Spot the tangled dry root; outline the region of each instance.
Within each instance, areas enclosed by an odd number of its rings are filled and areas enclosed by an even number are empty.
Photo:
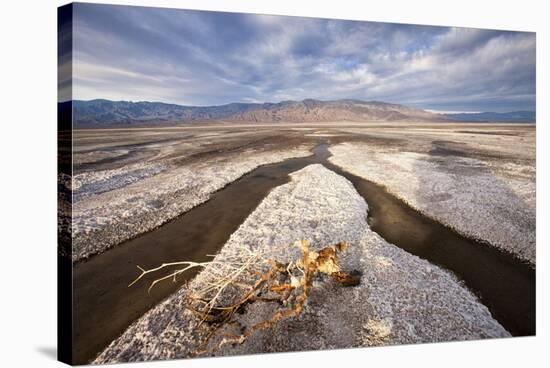
[[[148,273],[156,272],[166,267],[180,265],[185,267],[150,283],[150,289],[159,282],[176,277],[180,274],[192,268],[211,265],[215,268],[219,266],[225,269],[224,275],[202,289],[190,294],[187,308],[200,318],[200,326],[207,326],[206,336],[195,351],[195,355],[211,354],[228,344],[241,344],[255,332],[259,330],[271,328],[281,320],[299,315],[303,310],[311,289],[314,276],[318,274],[326,274],[343,286],[357,286],[360,282],[360,276],[356,273],[347,273],[341,270],[336,256],[349,246],[344,242],[325,247],[317,252],[309,249],[309,241],[302,240],[295,243],[302,251],[301,258],[286,264],[262,257],[258,254],[251,253],[243,262],[232,263],[211,261],[202,263],[188,262],[179,262],[164,264],[148,271],[138,266],[142,273],[129,285],[130,287]],[[236,314],[244,312],[247,305],[258,302],[279,304],[273,315],[264,321],[248,326],[242,326],[236,319]],[[237,325],[239,333],[222,332],[223,326]],[[213,342],[215,336],[217,341]],[[222,303],[222,298],[226,303]]]

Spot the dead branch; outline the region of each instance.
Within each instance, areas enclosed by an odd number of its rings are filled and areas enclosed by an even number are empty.
[[[341,271],[336,254],[347,249],[347,244],[343,242],[325,247],[317,252],[309,249],[309,241],[303,240],[295,243],[302,251],[301,258],[285,264],[270,259],[266,259],[259,254],[249,251],[248,257],[237,262],[223,261],[214,261],[198,263],[189,261],[166,263],[147,271],[138,265],[141,273],[129,286],[134,284],[147,274],[157,272],[167,267],[180,266],[184,267],[153,281],[148,290],[158,283],[178,275],[193,268],[209,266],[216,278],[201,289],[188,294],[189,302],[186,308],[192,311],[200,320],[199,327],[205,323],[208,327],[205,337],[196,350],[195,355],[212,354],[228,344],[241,344],[257,331],[272,328],[283,319],[295,317],[301,313],[309,296],[315,274],[325,274],[344,286],[357,286],[360,282],[360,275],[356,272],[348,273]],[[248,304],[257,302],[276,303],[286,308],[276,308],[272,316],[263,321],[250,326],[242,326],[236,318],[236,314],[243,311]],[[235,299],[226,295],[230,286],[242,291],[241,296]],[[238,334],[223,332],[222,329],[234,324],[240,326]],[[212,339],[217,336],[221,340],[217,343],[211,344]]]

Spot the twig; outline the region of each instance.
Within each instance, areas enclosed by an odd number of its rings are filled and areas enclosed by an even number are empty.
[[[189,295],[190,302],[185,307],[201,318],[198,327],[207,321],[210,326],[208,332],[197,348],[195,354],[213,353],[228,344],[242,343],[258,330],[271,328],[283,319],[295,317],[302,312],[310,292],[313,278],[317,273],[329,275],[334,280],[345,286],[354,286],[360,283],[360,275],[341,271],[336,255],[347,248],[347,243],[339,243],[323,248],[317,252],[310,250],[308,241],[303,240],[295,243],[302,251],[301,258],[286,264],[264,258],[261,254],[243,247],[248,256],[242,262],[242,257],[237,261],[227,260],[223,261],[195,262],[185,261],[181,262],[165,263],[158,267],[146,270],[139,266],[141,273],[129,286],[134,284],[146,275],[159,271],[167,267],[180,266],[184,267],[151,282],[148,292],[158,283],[171,278],[175,280],[178,275],[193,268],[210,266],[213,281],[208,283],[201,289]],[[242,326],[235,318],[235,312],[244,310],[245,305],[256,302],[277,302],[289,308],[276,311],[272,316],[251,326]],[[246,290],[242,296],[227,305],[220,304],[219,300],[230,285]],[[239,335],[225,332],[220,334],[221,340],[212,348],[208,349],[209,343],[221,328],[234,323],[242,327]],[[250,281],[255,275],[256,281]],[[266,272],[265,265],[270,265]],[[263,268],[265,272],[259,272]]]

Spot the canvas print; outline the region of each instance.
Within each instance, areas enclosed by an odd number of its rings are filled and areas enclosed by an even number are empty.
[[[535,141],[536,125],[536,34],[529,32],[145,7],[74,3],[58,8],[58,148],[59,245],[58,249],[59,359],[70,364],[94,364],[488,339],[535,335],[536,201]]]

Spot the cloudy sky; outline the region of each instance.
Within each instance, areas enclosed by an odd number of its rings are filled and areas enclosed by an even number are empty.
[[[214,105],[235,102],[277,102],[283,100],[356,98],[397,103],[440,111],[494,111],[535,110],[535,33],[406,25],[307,18],[191,11],[169,9],[83,4],[76,4],[74,12],[73,39],[73,98],[86,100],[98,98],[138,101],[158,101],[190,105]]]

